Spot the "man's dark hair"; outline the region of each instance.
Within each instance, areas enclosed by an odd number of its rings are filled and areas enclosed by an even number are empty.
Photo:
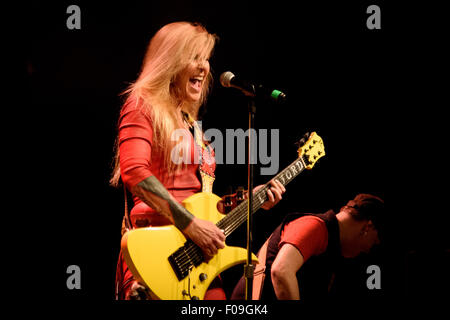
[[[369,194],[358,194],[354,199],[349,201],[342,209],[346,211],[351,214],[354,219],[359,221],[363,220],[372,221],[376,229],[379,231],[382,229],[384,217],[385,215],[384,200],[376,196]]]

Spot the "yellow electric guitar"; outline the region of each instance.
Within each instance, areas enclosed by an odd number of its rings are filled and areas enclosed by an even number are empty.
[[[219,250],[215,256],[206,262],[201,249],[190,240],[186,239],[182,233],[174,225],[132,229],[123,235],[121,245],[126,262],[135,278],[148,287],[153,298],[167,300],[203,299],[206,292],[212,280],[226,269],[241,263],[245,263],[247,259],[247,251],[243,248],[228,246]],[[215,222],[217,226],[225,231],[225,236],[229,235],[247,220],[247,200],[243,202],[225,216],[217,210],[217,203],[222,199],[211,193],[202,192],[191,196],[182,202],[185,207],[198,218]],[[300,142],[301,145],[298,150],[299,158],[273,178],[286,185],[305,169],[312,169],[317,160],[325,155],[323,140],[314,132],[306,135]],[[253,212],[257,211],[267,199],[267,190],[271,185],[267,184],[253,194]],[[252,254],[253,264],[258,262],[256,256]]]

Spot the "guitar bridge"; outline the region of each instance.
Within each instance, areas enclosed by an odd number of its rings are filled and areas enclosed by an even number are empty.
[[[168,257],[168,260],[178,279],[180,281],[187,277],[191,269],[199,265],[203,262],[203,254],[200,248],[191,241],[187,241],[183,246],[176,250],[173,254]]]

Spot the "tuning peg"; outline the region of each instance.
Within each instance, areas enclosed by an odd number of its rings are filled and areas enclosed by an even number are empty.
[[[308,139],[310,135],[310,133],[308,132],[306,133],[305,133],[301,139],[297,142],[296,143],[297,146],[300,147],[304,145]]]

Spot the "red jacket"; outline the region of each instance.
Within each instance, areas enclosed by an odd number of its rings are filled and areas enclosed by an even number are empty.
[[[122,180],[129,190],[137,184],[148,177],[153,175],[158,179],[175,199],[180,202],[186,198],[196,193],[201,191],[201,182],[198,176],[199,164],[194,162],[195,151],[199,149],[195,145],[193,135],[186,128],[187,137],[189,137],[191,152],[190,151],[191,159],[190,164],[184,165],[175,173],[169,174],[167,170],[163,168],[163,159],[162,154],[158,149],[153,147],[154,143],[153,138],[153,126],[151,117],[141,111],[133,99],[128,99],[122,109],[119,120],[119,145],[121,174]],[[140,199],[134,196],[134,206],[131,211],[130,214],[133,225],[138,226],[142,226],[147,223],[154,226],[159,225],[172,224],[167,218],[157,213]],[[215,168],[215,162],[209,166],[210,171],[214,172]]]

